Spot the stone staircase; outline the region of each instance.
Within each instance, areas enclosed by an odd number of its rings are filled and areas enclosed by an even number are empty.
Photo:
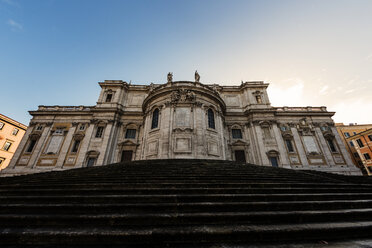
[[[203,160],[152,160],[102,166],[36,174],[9,178],[0,178],[0,247],[132,247],[136,246],[156,247],[232,247],[236,245],[252,245],[296,243],[340,240],[367,239],[372,236],[372,181],[368,178],[352,177],[307,171],[302,171],[235,163],[227,161]]]

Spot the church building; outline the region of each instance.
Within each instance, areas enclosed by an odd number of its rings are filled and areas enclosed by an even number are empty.
[[[2,176],[61,170],[83,167],[98,166],[134,160],[167,159],[199,159],[232,160],[260,165],[298,169],[308,169],[353,175],[361,175],[360,170],[354,166],[336,129],[332,117],[335,112],[328,112],[326,107],[271,107],[267,92],[268,83],[260,82],[247,82],[234,86],[223,86],[216,84],[200,84],[200,75],[196,72],[194,81],[174,81],[169,72],[167,82],[163,84],[135,85],[119,80],[107,80],[99,83],[101,90],[96,106],[39,106],[37,110],[30,112],[32,118],[28,128],[9,166],[1,172]]]

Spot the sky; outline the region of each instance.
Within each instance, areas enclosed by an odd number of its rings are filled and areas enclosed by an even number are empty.
[[[240,85],[241,81],[264,81],[270,84],[268,91],[272,106],[327,106],[328,111],[335,111],[334,122],[353,123],[372,123],[371,111],[372,107],[372,0],[256,0],[131,0],[0,0],[0,71],[1,99],[0,112],[27,125],[31,117],[27,111],[37,109],[38,105],[95,105],[100,91],[97,83],[106,80],[122,80],[136,84],[165,83],[167,72],[173,72],[173,80],[193,80],[194,71],[198,70],[202,83],[216,83],[222,85]]]

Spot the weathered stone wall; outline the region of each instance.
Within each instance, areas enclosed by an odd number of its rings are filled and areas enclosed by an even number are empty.
[[[264,166],[275,166],[298,169],[313,169],[348,174],[360,174],[359,170],[353,165],[335,128],[332,118],[334,112],[328,112],[325,107],[286,107],[276,108],[271,106],[266,90],[269,85],[262,82],[247,82],[237,86],[204,85],[198,82],[170,82],[160,85],[131,85],[121,81],[106,81],[101,83],[101,93],[95,106],[39,106],[38,110],[30,112],[33,117],[27,131],[8,168],[1,173],[9,175],[101,165],[119,162],[128,159],[135,160],[154,159],[187,158],[239,160]],[[157,127],[152,127],[155,109],[159,111]],[[208,113],[213,113],[213,126]],[[30,150],[30,145],[34,139],[34,147]]]

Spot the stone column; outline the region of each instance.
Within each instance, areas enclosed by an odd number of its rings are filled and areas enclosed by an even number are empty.
[[[113,124],[112,122],[111,122],[106,125],[103,138],[99,152],[100,152],[99,156],[98,157],[96,165],[101,166],[101,165],[105,165],[107,160],[108,148],[109,142],[112,134]]]
[[[337,143],[341,153],[346,161],[346,163],[348,166],[349,167],[354,168],[352,169],[356,168],[356,167],[352,161],[350,157],[349,151],[348,153],[345,146],[346,145],[342,142],[341,138],[338,133],[336,127],[331,127],[332,132],[335,136],[335,139]],[[359,170],[358,168],[357,170]]]
[[[222,114],[220,113],[218,113],[220,130],[219,130],[221,143],[220,148],[221,148],[222,158],[224,161],[226,158],[226,153],[224,141],[224,131],[222,118]]]
[[[16,163],[19,159],[22,154],[21,154],[24,149],[25,149],[25,144],[26,146],[28,139],[29,141],[29,136],[33,129],[33,127],[28,127],[24,135],[11,160],[7,168],[12,169],[16,166]]]
[[[301,163],[303,166],[304,167],[308,167],[309,165],[306,154],[305,150],[302,144],[301,139],[297,130],[297,129],[292,127],[291,129],[295,143],[298,153],[300,157]]]
[[[50,133],[50,131],[52,127],[52,125],[48,125],[43,128],[42,134],[38,141],[36,146],[28,163],[27,168],[34,168],[36,165],[38,157],[39,158],[43,148],[47,140]]]
[[[68,133],[67,133],[61,148],[60,147],[60,152],[56,163],[55,168],[62,168],[65,160],[66,159],[66,155],[68,152],[69,147],[72,140],[73,135],[76,129],[76,126],[72,126],[74,127],[69,128]]]
[[[146,159],[146,154],[145,149],[147,149],[148,135],[148,131],[150,127],[150,116],[151,112],[146,113],[148,114],[145,113],[144,119],[145,118],[144,122],[143,133],[143,137],[142,148],[141,152],[140,159]]]
[[[244,132],[245,136],[242,137],[247,141],[248,145],[247,147],[246,145],[248,156],[247,163],[258,164],[258,162],[256,162],[257,158],[257,154],[256,150],[255,143],[252,138],[252,134],[250,132],[250,128],[248,128],[248,124],[245,124],[243,128],[244,128]],[[232,153],[231,155],[231,160],[232,158]],[[253,153],[252,151],[253,149]],[[230,150],[231,152],[231,149]]]
[[[329,149],[326,141],[320,129],[321,128],[316,127],[315,130],[320,142],[321,146],[321,150],[322,150],[327,163],[327,165],[334,166],[335,166],[335,161],[334,163],[333,157]]]
[[[80,145],[81,145],[79,154],[78,155],[76,160],[75,167],[83,167],[83,163],[87,152],[90,144],[90,142],[94,128],[94,124],[90,124],[85,133],[85,135]]]
[[[161,137],[159,141],[158,154],[159,158],[165,159],[169,158],[170,150],[170,142],[172,131],[171,124],[172,112],[171,107],[166,107],[162,109],[161,121],[161,125],[162,125],[159,131],[160,137]]]
[[[205,119],[204,121],[205,112],[201,107],[197,107],[193,110],[196,111],[196,117],[197,115],[195,122],[196,122],[195,127],[195,131],[194,131],[196,135],[195,138],[196,142],[195,150],[196,148],[196,158],[206,158],[207,156],[206,148],[205,129]]]
[[[267,156],[262,133],[261,128],[260,126],[256,125],[254,125],[254,128],[256,136],[256,140],[258,145],[260,157],[262,162],[262,165],[270,166],[270,162]]]
[[[281,133],[278,128],[275,124],[271,127],[273,127],[274,134],[276,141],[278,145],[278,148],[280,159],[282,163],[282,167],[287,168],[291,168],[291,167],[286,149],[285,150],[285,146]]]
[[[253,163],[258,165],[262,165],[263,163],[261,160],[261,158],[260,153],[258,147],[257,137],[254,126],[252,123],[250,127],[247,127],[248,132],[250,133],[249,137],[251,146],[251,149],[253,149]]]
[[[105,164],[110,164],[114,162],[114,152],[117,145],[118,138],[118,134],[120,129],[121,124],[118,123],[120,122],[115,121],[113,124],[111,133],[109,138],[106,154]]]

